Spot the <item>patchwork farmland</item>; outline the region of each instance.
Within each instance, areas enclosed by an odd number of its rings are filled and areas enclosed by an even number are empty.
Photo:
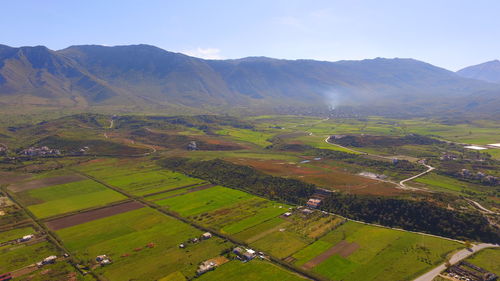
[[[237,280],[244,278],[255,280],[269,280],[277,277],[281,280],[302,280],[306,278],[321,280],[410,280],[441,262],[450,253],[463,247],[460,243],[444,239],[357,223],[328,213],[273,201],[244,192],[164,169],[149,162],[108,158],[87,161],[64,171],[72,176],[47,174],[12,183],[5,188],[50,231],[71,255],[71,259],[88,273],[85,277],[77,271],[78,278],[96,278],[100,280],[120,280],[124,276],[136,280],[182,280],[196,278],[201,263],[213,259],[226,260],[214,270],[201,275],[200,280]],[[244,263],[231,251],[238,245],[255,250],[260,258]],[[6,238],[20,235],[28,230],[20,228],[11,233],[1,232]],[[103,265],[95,259],[99,256],[110,258],[110,264]],[[21,263],[4,268],[10,271],[26,265]],[[201,237],[208,231],[213,234],[208,240]],[[5,252],[1,257],[10,258]],[[47,251],[42,256],[51,254]]]

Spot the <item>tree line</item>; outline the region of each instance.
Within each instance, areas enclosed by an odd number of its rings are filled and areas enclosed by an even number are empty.
[[[426,201],[384,197],[364,196],[334,192],[324,199],[320,209],[347,217],[352,219],[415,231],[419,231],[459,239],[467,239],[498,243],[500,239],[499,230],[491,226],[486,218],[479,214],[454,211],[440,207]],[[160,160],[160,165],[166,168],[228,187],[238,189],[273,200],[282,201],[294,204],[303,204],[317,191],[315,185],[296,180],[268,175],[250,167],[231,163],[220,159],[202,161],[176,157]]]

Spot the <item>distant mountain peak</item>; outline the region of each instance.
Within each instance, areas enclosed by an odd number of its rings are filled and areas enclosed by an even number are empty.
[[[472,66],[467,67],[456,72],[463,77],[476,79],[494,83],[500,83],[500,60],[496,59],[491,61]]]

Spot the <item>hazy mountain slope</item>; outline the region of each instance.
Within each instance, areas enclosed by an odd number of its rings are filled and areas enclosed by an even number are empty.
[[[500,61],[498,60],[491,61],[476,65],[467,67],[456,72],[463,77],[477,79],[495,83],[500,83]]]
[[[309,112],[319,112],[315,108],[335,107],[344,105],[355,106],[371,113],[400,112],[419,114],[448,111],[474,111],[500,104],[500,85],[464,78],[450,71],[411,59],[375,59],[371,60],[328,62],[308,60],[282,60],[260,57],[254,57],[235,60],[204,60],[166,51],[149,45],[139,45],[108,47],[94,45],[74,46],[58,51],[52,51],[42,46],[15,48],[0,45],[0,104],[33,104],[88,108],[107,106],[135,111],[147,111],[153,109],[179,109],[183,110],[200,109],[213,112],[246,111],[270,112],[274,110],[281,112],[298,108],[308,108]]]
[[[422,101],[431,98],[463,97],[478,92],[496,90],[500,87],[468,79],[464,79],[452,72],[418,61],[410,59],[383,59],[379,58],[371,60],[355,61],[325,62],[308,60],[297,60],[293,61],[262,58],[246,58],[246,59],[226,61],[210,61],[211,65],[221,74],[232,90],[235,90],[253,97],[261,97],[266,93],[281,98],[285,97],[295,99],[327,101],[334,105],[375,103],[380,104]]]
[[[44,105],[53,104],[63,106],[86,106],[101,103],[112,99],[118,95],[106,82],[93,76],[69,60],[42,46],[32,47],[12,48],[0,45],[0,98],[11,103],[28,103]]]
[[[108,47],[90,45],[86,46],[73,46],[56,53],[71,59],[95,75],[126,92],[153,102],[168,103],[177,103],[200,107],[203,103],[214,104],[226,104],[228,100],[234,97],[220,78],[203,60],[176,53],[168,52],[153,46],[143,45]]]

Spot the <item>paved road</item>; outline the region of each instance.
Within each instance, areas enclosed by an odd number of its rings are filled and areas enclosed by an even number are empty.
[[[470,252],[470,250],[466,249],[461,250],[454,254],[450,259],[450,263],[453,264],[457,263],[462,260],[479,251],[485,248],[498,247],[499,247],[499,245],[483,243],[482,244],[478,244],[473,246]],[[439,275],[439,273],[446,269],[446,267],[444,263],[443,263],[430,271],[419,277],[413,280],[414,281],[432,281],[435,277]]]

